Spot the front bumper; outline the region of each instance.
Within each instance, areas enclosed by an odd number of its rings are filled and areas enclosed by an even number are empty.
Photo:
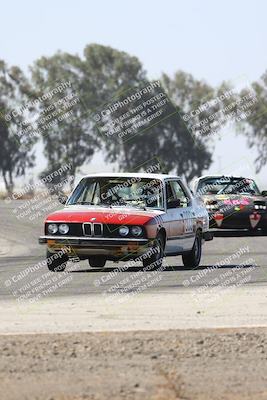
[[[101,255],[112,258],[115,258],[123,256],[135,257],[145,253],[151,241],[147,239],[123,238],[111,238],[64,236],[47,236],[39,236],[39,244],[46,244],[51,252],[59,251],[63,248],[67,249],[69,253],[80,256]]]
[[[257,224],[253,226],[250,220],[250,216],[253,215],[253,211],[241,211],[239,212],[225,213],[222,222],[218,224],[216,221],[216,217],[214,217],[216,213],[209,213],[210,224],[209,222],[210,229],[233,229],[231,230],[240,229],[259,229],[257,228],[266,229],[267,227],[267,212],[258,212],[260,218]],[[217,212],[220,214],[220,211]]]

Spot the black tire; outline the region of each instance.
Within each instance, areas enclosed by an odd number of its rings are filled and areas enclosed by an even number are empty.
[[[106,258],[102,256],[92,256],[88,259],[89,265],[93,268],[103,268],[105,266],[106,262]]]
[[[182,260],[185,268],[191,269],[192,268],[196,268],[199,266],[201,258],[202,250],[202,236],[200,231],[196,232],[196,236],[192,250],[182,255]]]
[[[60,272],[65,270],[68,260],[68,256],[64,253],[60,252],[54,253],[52,253],[47,250],[47,266],[50,271],[55,272]]]
[[[164,238],[162,234],[159,234],[154,241],[153,247],[150,248],[153,250],[153,255],[152,253],[150,257],[145,258],[144,257],[142,261],[143,263],[143,267],[146,268],[150,267],[152,269],[157,269],[161,267],[162,265],[164,254],[164,249],[165,243]]]

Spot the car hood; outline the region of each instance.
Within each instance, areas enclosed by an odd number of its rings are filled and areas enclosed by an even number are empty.
[[[143,225],[155,217],[164,213],[164,211],[156,210],[144,210],[131,207],[97,207],[85,205],[70,205],[61,210],[52,213],[47,216],[46,222],[53,222],[80,223],[89,222],[109,224],[116,224]],[[96,218],[93,221],[92,218]]]

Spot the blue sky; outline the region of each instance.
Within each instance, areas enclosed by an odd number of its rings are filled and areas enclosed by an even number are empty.
[[[151,78],[157,78],[163,71],[171,74],[180,69],[193,74],[197,78],[204,79],[213,85],[217,85],[223,80],[232,80],[241,75],[246,76],[249,81],[257,80],[267,68],[267,53],[266,49],[267,29],[266,19],[267,11],[267,2],[263,0],[234,0],[215,1],[209,0],[133,0],[107,0],[89,1],[49,0],[36,2],[32,0],[12,1],[1,3],[1,16],[0,33],[2,39],[0,57],[10,64],[18,65],[26,71],[29,64],[42,55],[51,55],[58,50],[81,54],[86,44],[93,43],[108,45],[136,56],[140,59]],[[256,152],[248,150],[244,139],[231,133],[217,143],[215,151],[215,161],[210,172],[218,172],[218,168],[224,167],[235,160],[237,147],[241,157],[243,153],[253,161]],[[102,169],[101,157],[97,156],[94,161],[94,169]],[[260,175],[267,185],[266,168]]]

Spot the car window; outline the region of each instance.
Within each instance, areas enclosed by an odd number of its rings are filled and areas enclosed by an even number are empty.
[[[75,204],[84,204],[108,206],[129,206],[142,208],[163,209],[163,187],[162,182],[158,179],[131,177],[89,177],[83,179],[76,187],[68,202],[68,205]]]
[[[171,187],[170,182],[167,182],[166,185],[166,190],[167,202],[167,206],[168,208],[168,204],[172,202],[175,199],[174,194]]]
[[[181,186],[179,181],[170,181],[170,185],[173,193],[174,199],[179,199],[180,201],[180,207],[187,207],[188,205],[188,199],[182,187]]]
[[[256,184],[252,179],[243,178],[227,177],[224,176],[216,178],[215,177],[203,179],[199,181],[197,189],[197,193],[200,195],[227,194],[250,194],[259,195],[260,192]]]

